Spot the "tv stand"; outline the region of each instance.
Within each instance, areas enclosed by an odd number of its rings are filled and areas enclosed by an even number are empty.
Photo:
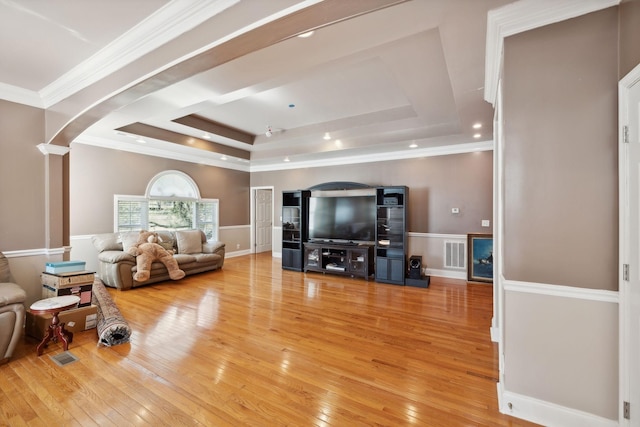
[[[353,277],[362,277],[368,280],[374,271],[373,244],[359,244],[352,242],[344,243],[308,242],[304,244],[304,272],[308,271],[346,275]]]

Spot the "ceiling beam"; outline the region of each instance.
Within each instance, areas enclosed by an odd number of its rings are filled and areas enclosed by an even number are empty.
[[[197,115],[193,114],[174,119],[172,121],[182,125],[225,138],[251,145],[253,145],[255,139],[255,135],[230,127]]]
[[[165,141],[199,149],[223,155],[236,157],[241,159],[250,160],[250,152],[194,137],[189,136],[175,132],[141,123],[134,123],[117,129],[117,131],[154,139]]]

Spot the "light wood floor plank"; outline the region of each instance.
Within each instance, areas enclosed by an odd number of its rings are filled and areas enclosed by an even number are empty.
[[[526,422],[499,413],[496,405],[497,345],[491,342],[492,286],[435,278],[428,289],[389,285],[345,277],[281,270],[280,260],[263,254],[226,259],[223,270],[186,277],[180,281],[155,284],[123,292],[108,290],[132,329],[131,343],[110,348],[98,345],[95,330],[76,333],[69,350],[80,360],[61,368],[48,358],[62,350],[58,344],[52,343],[39,358],[35,352],[36,340],[24,337],[10,363],[0,366],[0,425],[303,426],[534,426]]]

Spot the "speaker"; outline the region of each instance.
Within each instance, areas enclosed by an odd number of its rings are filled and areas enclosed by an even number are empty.
[[[409,261],[408,277],[412,279],[421,279],[422,275],[421,273],[422,267],[422,256],[411,255]]]

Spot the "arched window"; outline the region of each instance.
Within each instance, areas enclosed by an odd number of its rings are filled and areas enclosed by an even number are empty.
[[[115,211],[114,218],[114,227],[116,231],[132,231],[145,229],[154,231],[165,230],[174,230],[198,228],[204,231],[208,240],[218,240],[218,213],[219,203],[217,199],[201,199],[198,187],[194,180],[183,172],[172,170],[159,173],[148,182],[145,196],[114,195],[114,202]]]
[[[147,187],[146,194],[146,198],[167,198],[200,199],[200,194],[196,183],[186,174],[179,171],[171,170],[159,173],[151,179]]]

